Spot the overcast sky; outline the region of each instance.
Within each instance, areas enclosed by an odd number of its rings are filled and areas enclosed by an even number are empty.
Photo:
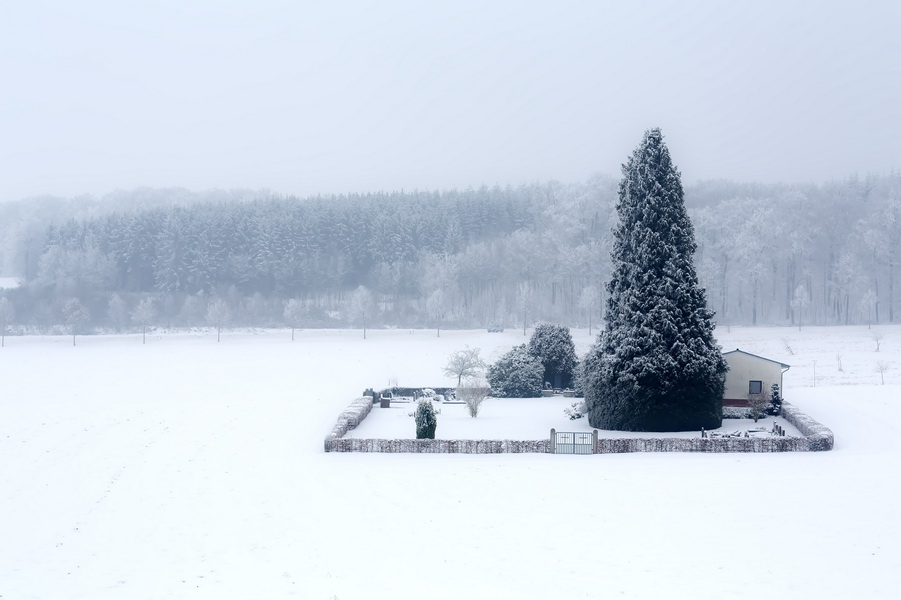
[[[619,177],[621,165],[649,127],[661,127],[686,183],[717,178],[765,182],[818,182],[901,167],[901,2],[600,2],[430,2],[174,1],[46,2],[3,2],[0,30],[0,201],[45,194],[70,196],[138,187],[248,188],[300,195],[389,190],[468,188],[549,180],[580,182],[599,172]]]

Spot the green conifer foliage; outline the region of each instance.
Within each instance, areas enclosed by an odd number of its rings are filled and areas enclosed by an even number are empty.
[[[437,425],[437,417],[436,412],[430,400],[426,399],[418,402],[414,415],[416,426],[416,439],[434,439]]]
[[[597,428],[638,431],[681,431],[717,428],[721,425],[726,363],[713,337],[713,312],[707,308],[705,291],[699,286],[692,258],[696,248],[692,225],[686,213],[680,176],[673,164],[659,128],[648,131],[623,168],[617,207],[619,222],[614,229],[613,274],[607,286],[606,326],[585,361],[585,389],[590,424]]]

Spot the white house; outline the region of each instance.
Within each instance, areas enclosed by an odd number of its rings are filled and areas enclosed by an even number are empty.
[[[747,406],[749,395],[762,393],[769,396],[772,384],[778,384],[781,394],[783,389],[783,375],[791,366],[737,349],[722,353],[729,366],[726,378],[723,406]]]

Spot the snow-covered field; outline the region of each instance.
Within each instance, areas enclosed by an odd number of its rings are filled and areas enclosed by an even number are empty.
[[[359,331],[299,332],[294,343],[286,331],[227,333],[217,345],[214,334],[151,335],[143,346],[139,335],[80,337],[74,349],[69,337],[12,337],[0,355],[0,599],[310,598],[347,600],[381,598],[897,598],[901,592],[901,519],[898,514],[901,441],[896,414],[901,380],[901,328],[883,327],[880,353],[867,328],[735,328],[717,333],[725,350],[740,348],[793,365],[785,377],[785,397],[835,432],[835,451],[820,453],[758,454],[638,454],[586,456],[325,454],[321,444],[339,412],[366,387],[451,385],[441,370],[451,352],[469,343],[489,359],[524,339],[521,331],[485,332],[372,330],[364,341]],[[573,331],[580,355],[593,340],[585,331]],[[885,386],[880,385],[879,361],[884,363]]]

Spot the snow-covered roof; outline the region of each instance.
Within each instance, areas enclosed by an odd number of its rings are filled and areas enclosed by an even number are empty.
[[[790,365],[774,360],[770,359],[741,350],[737,348],[735,350],[722,353],[724,356],[735,353],[739,353],[754,357],[759,359],[778,364],[783,368],[786,369],[790,368]]]

